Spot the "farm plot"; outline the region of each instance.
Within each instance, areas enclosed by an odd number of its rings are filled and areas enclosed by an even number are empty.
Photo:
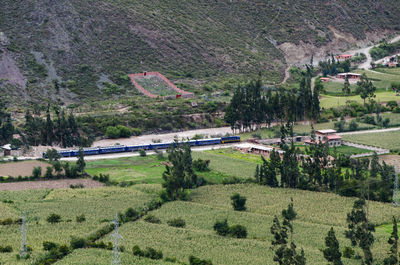
[[[6,190],[11,191],[21,190],[44,189],[62,189],[68,188],[72,185],[81,185],[86,188],[92,188],[101,187],[105,184],[89,179],[61,179],[63,180],[58,180],[36,181],[24,181],[20,182],[0,183],[0,191]]]
[[[166,158],[160,160],[154,155],[150,155],[145,157],[130,157],[114,159],[87,161],[86,172],[92,176],[102,174],[109,174],[111,180],[119,182],[124,181],[134,181],[138,183],[144,182],[145,183],[162,183],[162,174],[165,169]]]
[[[4,177],[10,176],[14,177],[23,176],[31,176],[33,171],[34,167],[41,167],[43,173],[46,169],[46,167],[51,166],[51,165],[45,162],[34,160],[30,160],[32,161],[20,161],[16,162],[0,163],[0,176],[6,176]]]
[[[42,253],[43,249],[42,245],[43,241],[50,241],[61,244],[69,244],[71,236],[85,236],[95,231],[109,222],[114,218],[116,213],[125,211],[129,207],[136,209],[142,208],[145,204],[157,196],[160,189],[160,185],[136,185],[128,188],[108,187],[92,189],[37,190],[17,191],[2,191],[0,194],[0,201],[7,201],[7,203],[2,203],[0,206],[2,210],[6,209],[6,215],[15,218],[20,218],[23,212],[25,212],[28,226],[27,239],[27,244],[33,248],[33,259]],[[12,246],[14,252],[9,254],[0,254],[0,261],[5,264],[17,264],[16,258],[20,245],[20,237],[21,229],[19,225],[9,225],[5,226],[0,226],[1,245],[8,245]],[[46,219],[52,212],[61,216],[61,222],[53,224],[49,224]],[[86,220],[81,223],[76,222],[76,217],[84,213]],[[6,218],[1,211],[0,219]]]
[[[142,247],[152,247],[163,251],[164,255],[170,257],[176,257],[178,261],[187,261],[189,255],[212,259],[214,264],[273,264],[272,257],[270,228],[274,215],[280,215],[281,210],[290,202],[290,197],[294,197],[294,203],[298,216],[294,224],[294,239],[298,247],[304,249],[309,264],[327,264],[320,250],[324,245],[324,238],[331,225],[334,228],[342,249],[351,243],[344,237],[346,214],[350,211],[354,198],[345,198],[332,194],[286,189],[275,189],[254,185],[214,185],[202,187],[192,192],[192,201],[186,202],[179,201],[168,203],[151,213],[161,220],[161,224],[148,223],[142,220],[134,223],[129,223],[122,226],[120,231],[124,239],[124,244],[127,249],[131,249],[135,245]],[[232,224],[241,224],[247,227],[248,235],[247,239],[240,239],[218,236],[213,230],[214,222],[225,218]],[[370,202],[370,219],[377,224],[382,224],[390,222],[392,215],[400,216],[400,209],[395,208],[388,204]],[[389,246],[386,242],[390,234],[386,231],[380,230],[375,233],[376,240],[373,249],[374,256],[379,263],[385,257]],[[248,209],[244,212],[233,211],[230,196],[237,191],[248,198],[247,203]],[[186,228],[177,228],[168,226],[167,221],[179,217],[186,221]],[[345,259],[344,264],[359,264],[359,260],[353,260]]]
[[[173,90],[167,83],[158,76],[152,75],[149,75],[145,76],[139,76],[135,77],[136,82],[145,89],[151,93],[160,96],[167,96],[178,95],[177,91]]]
[[[364,102],[363,101],[359,95],[349,96],[348,97],[342,96],[337,96],[323,95],[321,99],[320,100],[320,104],[322,108],[326,108],[337,107],[346,105],[347,100],[348,101],[355,101],[362,104]],[[379,91],[375,93],[376,97],[374,99],[375,101],[380,102],[387,102],[393,100],[397,100],[400,98],[396,96],[396,94],[391,91]]]
[[[346,141],[361,144],[379,147],[388,149],[393,150],[400,149],[400,131],[389,131],[391,132],[375,133],[367,133],[351,135],[343,135],[343,140]]]

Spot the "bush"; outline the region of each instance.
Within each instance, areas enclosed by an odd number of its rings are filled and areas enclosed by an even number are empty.
[[[241,196],[237,193],[231,196],[232,204],[233,207],[235,211],[244,211],[246,210],[246,206],[245,206],[247,198],[243,196]]]
[[[37,179],[41,177],[42,175],[42,168],[40,167],[34,167],[33,171],[32,172],[32,177],[35,179]]]
[[[174,219],[167,221],[167,224],[170,226],[181,228],[185,227],[186,223],[185,222],[182,218],[178,218]]]
[[[192,255],[189,258],[190,265],[212,265],[212,264],[211,260],[202,260]]]
[[[70,243],[72,249],[75,249],[84,248],[88,246],[88,241],[84,238],[72,237]]]
[[[133,255],[138,256],[144,256],[144,253],[143,252],[138,245],[135,245],[132,250],[133,254]]]
[[[343,257],[347,258],[351,258],[353,257],[355,253],[353,249],[354,248],[349,247],[345,247],[344,251],[343,252]]]
[[[146,155],[146,151],[144,149],[140,149],[138,150],[141,157],[145,157]]]
[[[11,253],[13,250],[11,246],[0,246],[0,253]]]
[[[46,220],[48,221],[46,222],[53,223],[51,224],[57,223],[61,221],[61,216],[57,214],[53,213],[49,215]]]
[[[147,248],[145,248],[147,249],[143,251],[144,257],[145,257],[156,260],[161,259],[163,258],[163,254],[162,251],[158,251],[153,248],[149,247]]]
[[[116,139],[120,137],[120,130],[116,127],[112,126],[108,126],[106,130],[106,136],[113,139]]]
[[[125,216],[127,220],[132,221],[137,219],[139,215],[139,213],[135,210],[132,208],[128,208],[125,213]]]
[[[232,237],[241,238],[246,238],[247,236],[247,231],[246,227],[245,227],[241,225],[234,225],[229,228],[229,233]]]
[[[193,168],[197,171],[203,172],[211,170],[209,168],[210,160],[206,160],[198,159],[193,161]]]
[[[126,138],[130,137],[132,134],[131,130],[127,127],[122,125],[119,125],[116,127],[119,131],[119,137]]]
[[[144,221],[151,223],[158,224],[162,223],[161,222],[161,220],[157,217],[156,217],[153,215],[147,215],[144,219]]]
[[[167,257],[163,260],[167,262],[176,263],[177,261],[178,260],[174,257]]]
[[[349,124],[349,130],[352,131],[356,131],[358,128],[358,123],[354,120],[352,120]]]
[[[43,248],[45,251],[49,251],[58,247],[58,244],[54,243],[55,242],[44,241],[43,244]]]
[[[81,223],[86,221],[85,215],[83,214],[76,216],[76,222]]]
[[[229,228],[228,224],[227,219],[222,220],[224,221],[216,221],[216,222],[213,227],[213,228],[217,233],[218,235],[225,236],[229,234]]]

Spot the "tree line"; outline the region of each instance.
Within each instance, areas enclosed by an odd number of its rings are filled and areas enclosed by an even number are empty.
[[[273,122],[296,121],[306,119],[318,120],[320,113],[320,109],[319,94],[320,86],[315,86],[313,92],[311,88],[311,82],[312,72],[311,68],[307,67],[307,72],[303,74],[299,84],[299,89],[295,88],[291,90],[286,90],[282,88],[275,91],[267,90],[265,93],[261,81],[262,80],[252,81],[239,85],[235,90],[232,98],[226,109],[225,116],[225,121],[230,125],[233,130],[252,130],[259,127],[265,122],[268,126]]]
[[[344,196],[360,196],[366,187],[369,186],[367,195],[369,199],[384,202],[390,202],[392,199],[392,191],[395,173],[393,167],[388,165],[384,162],[380,165],[377,154],[374,154],[371,160],[367,158],[363,159],[351,159],[347,156],[334,153],[330,155],[328,143],[320,143],[308,145],[305,151],[306,156],[300,152],[292,140],[288,142],[286,139],[293,138],[293,128],[291,122],[286,125],[281,127],[281,143],[280,147],[283,152],[281,156],[277,151],[271,152],[269,161],[262,157],[263,163],[261,166],[257,166],[255,173],[255,182],[264,185],[275,187],[296,188],[305,190],[320,191],[329,191],[337,193]],[[311,136],[311,141],[315,141],[314,131]]]
[[[57,107],[53,107],[56,116],[53,120],[50,113],[50,105],[48,105],[46,112],[46,117],[45,119],[40,116],[40,112],[36,114],[32,114],[29,109],[25,112],[25,123],[23,127],[27,143],[34,146],[41,145],[50,145],[57,144],[63,147],[82,146],[90,146],[92,142],[89,138],[82,136],[80,132],[74,116],[72,113],[66,114],[64,110]]]

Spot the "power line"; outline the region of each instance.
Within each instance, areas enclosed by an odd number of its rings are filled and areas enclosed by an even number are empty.
[[[120,253],[120,239],[122,239],[122,237],[119,233],[119,220],[118,215],[117,213],[115,219],[112,223],[115,225],[114,232],[111,236],[113,237],[113,245],[112,258],[111,265],[119,265],[121,264]]]
[[[25,214],[24,212],[22,216],[21,235],[21,243],[20,256],[23,258],[25,258],[27,254],[26,236],[26,221]]]

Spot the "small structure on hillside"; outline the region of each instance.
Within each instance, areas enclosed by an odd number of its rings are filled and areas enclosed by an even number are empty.
[[[361,74],[353,73],[339,73],[337,76],[337,78],[345,80],[346,78],[347,76],[349,80],[360,80],[361,76]]]
[[[310,139],[305,141],[305,143],[309,145],[312,144],[318,144],[322,142],[324,144],[327,142],[329,146],[330,147],[341,146],[342,144],[342,137],[336,134],[336,130],[330,129],[326,129],[328,130],[317,130],[315,133],[316,138],[315,141],[314,141]]]
[[[322,77],[319,79],[323,82],[329,82],[332,80],[328,77]]]
[[[336,54],[335,59],[339,61],[343,61],[349,59],[353,58],[352,57],[352,55],[348,54],[340,54],[342,55],[337,55]]]
[[[4,152],[4,156],[10,156],[11,154],[11,149],[12,151],[11,144],[7,144],[1,147],[2,148]]]

